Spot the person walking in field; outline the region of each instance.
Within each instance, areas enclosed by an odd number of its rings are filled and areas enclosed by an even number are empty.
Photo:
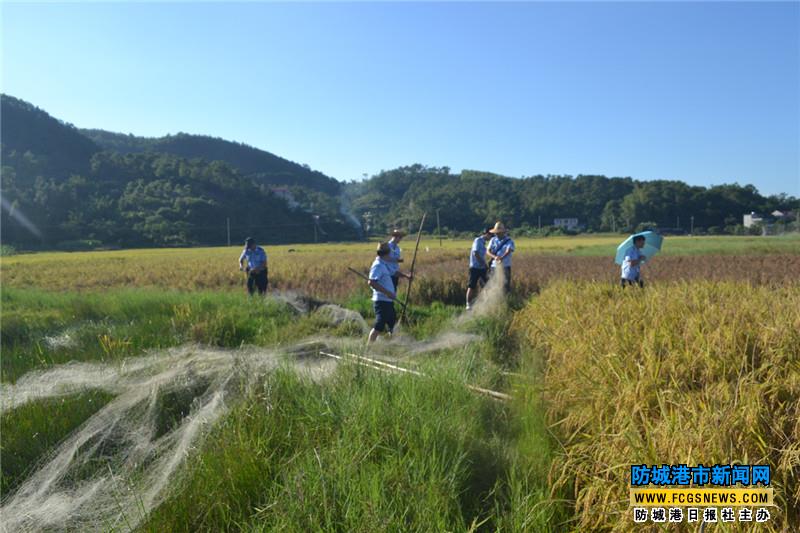
[[[368,342],[374,342],[381,333],[386,329],[392,334],[396,321],[396,315],[394,305],[397,296],[391,276],[389,257],[391,253],[391,249],[388,243],[384,242],[379,244],[376,257],[371,266],[368,279],[368,283],[373,292],[372,298],[375,315],[375,322],[368,336]],[[410,276],[402,274],[410,280]]]
[[[388,243],[390,251],[389,255],[386,259],[387,266],[389,269],[393,284],[394,290],[396,292],[401,274],[399,269],[401,265],[398,265],[404,261],[401,257],[401,250],[399,243],[406,234],[405,232],[399,229],[394,229],[391,233],[391,237]]]
[[[266,295],[268,283],[267,255],[265,251],[262,247],[256,245],[255,239],[248,237],[245,242],[245,247],[240,256],[239,261],[239,270],[247,272],[247,288],[248,294],[252,296],[257,289],[260,296]]]
[[[512,255],[515,250],[515,246],[513,241],[508,235],[505,227],[499,220],[489,232],[494,235],[491,240],[486,254],[491,258],[492,262],[493,275],[497,272],[496,268],[503,268],[505,276],[504,281],[504,288],[507,294],[510,290],[511,282],[511,277]]]
[[[487,227],[480,236],[474,239],[469,258],[469,275],[468,286],[466,294],[466,309],[470,311],[473,293],[478,290],[479,283],[482,288],[488,282],[488,266],[486,260],[487,251],[486,248],[486,243],[492,238],[491,227]]]
[[[641,264],[647,257],[639,251],[644,247],[646,240],[643,235],[638,235],[633,238],[633,245],[628,248],[625,253],[624,259],[621,266],[621,285],[623,288],[627,285],[637,285],[643,289],[644,284],[641,278],[640,269]]]

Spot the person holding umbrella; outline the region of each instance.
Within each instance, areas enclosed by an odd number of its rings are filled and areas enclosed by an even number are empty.
[[[627,285],[632,285],[636,284],[641,288],[645,287],[642,278],[641,280],[640,267],[641,263],[646,260],[646,256],[641,251],[645,244],[645,236],[641,235],[635,235],[632,241],[632,245],[627,248],[621,267],[621,285],[623,288]]]
[[[252,296],[257,288],[259,295],[264,296],[267,290],[268,282],[267,255],[263,247],[257,246],[254,238],[248,237],[245,242],[245,248],[241,254],[239,260],[239,271],[247,271],[247,287],[248,293]]]
[[[643,280],[641,279],[640,268],[645,261],[653,258],[661,249],[663,241],[663,237],[654,231],[645,231],[631,236],[618,246],[615,258],[615,262],[621,266],[621,286],[637,284],[640,288],[644,286]]]

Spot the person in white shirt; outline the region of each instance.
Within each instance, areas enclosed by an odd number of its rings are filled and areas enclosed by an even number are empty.
[[[512,255],[515,250],[515,246],[513,240],[507,235],[507,231],[504,225],[499,220],[489,232],[495,235],[491,240],[486,254],[492,259],[492,265],[493,270],[502,267],[505,274],[504,287],[506,292],[510,292],[511,277]]]
[[[395,293],[397,290],[399,279],[403,274],[399,271],[400,265],[403,261],[399,244],[402,239],[406,234],[405,232],[399,229],[394,229],[391,233],[391,237],[387,243],[389,247],[390,251],[389,255],[385,258],[386,265],[390,272]]]
[[[491,227],[487,227],[481,235],[474,239],[470,252],[469,263],[469,275],[468,286],[466,294],[466,308],[468,311],[471,307],[473,293],[478,290],[479,284],[481,288],[488,282],[488,266],[486,260],[487,251],[486,248],[486,243],[492,238]]]
[[[394,302],[397,297],[387,259],[392,251],[387,242],[383,242],[378,245],[376,257],[371,266],[368,279],[368,283],[373,292],[372,299],[376,319],[368,337],[368,342],[373,342],[386,328],[391,336],[396,322],[396,315],[394,307]],[[411,274],[399,273],[404,277],[411,279]]]
[[[247,280],[247,288],[249,295],[253,295],[257,289],[259,295],[264,296],[267,290],[268,281],[267,254],[263,248],[256,245],[255,239],[248,237],[245,242],[245,247],[239,258],[239,267],[240,271],[246,271],[248,275]]]
[[[640,269],[641,263],[646,260],[646,256],[639,251],[645,246],[645,236],[639,235],[634,237],[632,246],[626,250],[624,259],[621,268],[621,285],[623,288],[627,285],[637,285],[642,288],[645,286],[641,278]]]

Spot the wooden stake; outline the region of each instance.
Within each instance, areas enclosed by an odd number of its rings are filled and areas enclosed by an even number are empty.
[[[424,213],[420,224],[411,266],[410,273],[411,278],[408,282],[404,306],[397,324],[400,325],[403,321],[409,300],[414,273],[416,259],[421,237],[421,232],[422,232],[427,213]]]

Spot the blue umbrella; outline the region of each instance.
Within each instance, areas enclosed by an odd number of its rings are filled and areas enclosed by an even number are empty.
[[[629,236],[623,243],[618,246],[615,258],[615,263],[620,265],[622,264],[628,249],[633,246],[633,239],[638,236],[645,236],[645,244],[639,252],[645,255],[647,260],[651,259],[656,254],[660,251],[663,241],[663,237],[657,233],[652,231],[646,231]]]

